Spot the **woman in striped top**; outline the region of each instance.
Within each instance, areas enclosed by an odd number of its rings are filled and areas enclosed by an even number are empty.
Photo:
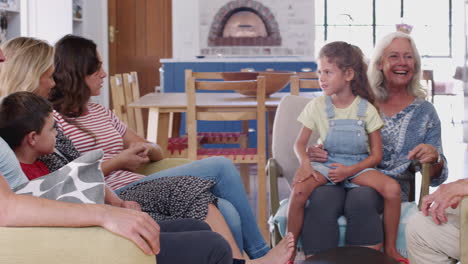
[[[124,192],[130,187],[163,177],[190,175],[215,182],[210,191],[219,198],[218,203],[219,208],[234,235],[235,240],[239,248],[245,250],[251,259],[256,259],[264,256],[269,252],[268,256],[275,256],[275,264],[291,251],[287,243],[283,243],[281,247],[271,251],[261,234],[250,206],[238,172],[232,162],[222,157],[214,157],[190,163],[147,176],[139,174],[134,172],[137,168],[151,161],[157,161],[163,158],[161,150],[157,145],[149,143],[137,135],[124,124],[109,110],[98,104],[90,102],[91,96],[99,95],[106,73],[103,69],[101,59],[94,43],[87,39],[75,36],[68,35],[59,40],[55,47],[55,66],[54,79],[57,85],[51,90],[50,98],[55,110],[54,116],[58,126],[73,143],[78,151],[82,153],[96,149],[102,149],[105,153],[103,165],[103,169],[108,185],[118,193]]]

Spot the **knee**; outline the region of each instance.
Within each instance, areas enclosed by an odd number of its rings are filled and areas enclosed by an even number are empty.
[[[420,212],[416,212],[418,213],[413,214],[408,220],[405,231],[405,234],[408,245],[408,247],[412,246],[416,245],[415,244],[423,234],[423,232],[421,232],[421,228],[424,228],[422,224],[423,224],[425,220],[424,218],[425,216]]]
[[[351,196],[349,193],[345,202],[345,215],[353,214],[356,213],[360,214],[364,213],[368,215],[373,215],[378,216],[382,205],[381,203],[382,199],[380,195],[373,189],[369,187],[359,187],[359,190],[351,190],[350,193],[356,191]]]
[[[400,197],[401,189],[400,185],[396,180],[392,179],[385,184],[383,188],[382,195],[385,199],[392,199],[390,200],[398,199],[399,201]]]
[[[221,213],[224,217],[233,234],[237,233],[241,234],[241,221],[239,213],[236,209],[229,201],[219,198],[218,201],[218,208]]]
[[[182,222],[180,224],[188,228],[186,229],[190,230],[195,230],[199,231],[204,230],[211,230],[210,226],[206,223],[206,222],[195,219],[187,218],[184,218]]]
[[[231,248],[229,244],[220,234],[213,232],[206,232],[204,239],[201,240],[202,244],[204,244],[206,249],[209,250],[208,259],[213,260],[217,260],[213,263],[232,263],[232,252]]]
[[[303,207],[306,203],[309,197],[308,197],[309,192],[305,192],[303,188],[300,187],[299,188],[298,185],[294,186],[291,192],[291,202],[295,204]]]
[[[343,188],[336,186],[322,186],[315,189],[311,194],[308,199],[309,202],[305,209],[306,215],[311,215],[314,217],[320,215],[326,218],[336,219],[336,218],[343,213],[344,202],[345,192]]]

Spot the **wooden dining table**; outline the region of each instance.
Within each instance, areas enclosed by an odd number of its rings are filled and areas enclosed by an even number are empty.
[[[127,106],[131,107],[149,109],[147,132],[147,140],[158,144],[162,149],[167,151],[168,141],[169,137],[178,137],[180,128],[180,114],[187,111],[187,99],[185,93],[151,93],[145,95]],[[223,110],[236,110],[249,108],[256,109],[256,98],[242,95],[238,93],[197,93],[197,106],[208,109]],[[257,187],[262,186],[265,188],[257,188],[257,220],[261,231],[265,238],[268,238],[267,213],[267,205],[266,178],[264,179],[258,179],[258,183]],[[268,114],[268,133],[270,135],[274,119],[274,114],[282,97],[291,93],[285,92],[271,94],[266,100],[266,107]],[[316,96],[317,93],[302,93],[302,95],[310,97]],[[264,139],[271,138],[264,134]],[[268,148],[271,149],[271,144],[268,144]]]

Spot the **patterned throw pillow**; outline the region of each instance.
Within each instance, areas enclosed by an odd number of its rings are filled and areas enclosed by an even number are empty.
[[[64,166],[60,169],[52,173],[33,180],[14,188],[15,193],[20,194],[31,195],[48,199],[74,203],[93,203],[100,204],[104,203],[104,178],[100,166],[101,160],[104,153],[100,150],[96,150],[87,153]]]

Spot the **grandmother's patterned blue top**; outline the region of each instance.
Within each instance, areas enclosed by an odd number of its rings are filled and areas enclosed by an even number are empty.
[[[389,117],[382,113],[381,116],[385,124],[381,131],[383,147],[383,158],[378,168],[381,172],[396,179],[400,183],[402,191],[402,201],[408,201],[410,189],[410,181],[414,176],[409,169],[412,161],[407,158],[408,152],[420,144],[429,144],[435,146],[444,160],[444,167],[440,176],[431,180],[430,186],[438,186],[446,180],[448,175],[447,163],[445,158],[442,154],[441,135],[441,126],[439,118],[433,105],[422,99],[415,99],[412,104],[393,116]]]

